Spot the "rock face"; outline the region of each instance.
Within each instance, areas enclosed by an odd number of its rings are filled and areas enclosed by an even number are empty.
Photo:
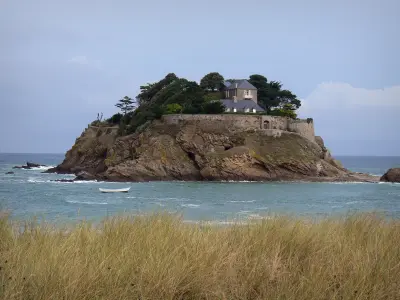
[[[100,174],[106,170],[105,161],[108,151],[113,144],[117,136],[118,128],[114,127],[103,128],[93,127],[89,127],[82,133],[80,137],[76,139],[75,143],[72,147],[66,154],[63,163],[54,168],[44,171],[44,173],[52,173],[67,174],[72,173],[77,174],[82,171],[84,171],[89,174]]]
[[[384,182],[400,182],[400,168],[391,168],[382,176],[380,180]]]
[[[310,140],[296,133],[274,129],[258,130],[238,130],[226,124],[221,123],[216,126],[211,122],[185,120],[176,124],[168,124],[161,121],[154,121],[141,131],[131,135],[117,138],[117,130],[108,131],[89,128],[77,139],[75,145],[68,151],[62,164],[47,172],[72,173],[86,172],[84,180],[96,179],[114,181],[188,180],[208,180],[212,181],[231,180],[265,181],[278,180],[335,181],[376,181],[380,178],[353,173],[343,168],[340,163],[333,159],[320,137]]]

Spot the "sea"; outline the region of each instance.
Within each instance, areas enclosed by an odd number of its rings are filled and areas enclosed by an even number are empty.
[[[117,183],[106,182],[82,181],[71,183],[54,182],[55,179],[73,179],[73,175],[44,174],[43,171],[62,162],[64,154],[0,154],[0,210],[9,212],[12,219],[27,220],[34,218],[51,223],[73,223],[85,220],[96,222],[106,217],[121,215],[140,215],[157,212],[167,212],[177,214],[187,222],[205,221],[226,224],[234,222],[265,218],[277,215],[317,218],[331,216],[343,216],[359,212],[371,212],[383,214],[390,218],[400,218],[400,183],[321,183],[277,182],[266,183],[248,182],[185,182],[179,181],[165,182]],[[347,169],[381,176],[390,167],[400,167],[400,157],[348,157],[336,157]],[[29,170],[12,169],[14,165],[24,165],[28,161],[48,166]],[[124,188],[131,187],[129,193],[120,193],[108,194],[100,193],[99,188]],[[15,174],[5,174],[11,170]]]

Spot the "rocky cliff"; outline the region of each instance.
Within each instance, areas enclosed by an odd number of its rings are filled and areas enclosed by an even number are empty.
[[[67,153],[64,162],[49,172],[76,173],[83,171],[93,175],[99,180],[121,181],[182,180],[239,180],[260,181],[283,180],[330,181],[378,181],[376,177],[350,172],[343,168],[339,162],[332,158],[321,137],[316,137],[314,141],[304,137],[297,133],[282,130],[270,129],[264,130],[236,128],[229,123],[185,119],[181,122],[173,123],[154,121],[135,134],[117,138],[118,128],[102,128],[90,127],[86,129]]]

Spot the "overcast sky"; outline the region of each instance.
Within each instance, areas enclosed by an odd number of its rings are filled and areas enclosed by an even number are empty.
[[[158,81],[170,71],[178,76],[197,81],[208,72],[217,71],[227,78],[245,78],[254,73],[262,74],[271,80],[279,80],[303,100],[300,116],[314,118],[317,134],[321,135],[332,152],[337,155],[400,155],[400,17],[400,0],[345,0],[327,1],[321,0],[239,1],[235,0],[171,1],[87,0],[83,1],[27,0],[1,0],[0,6],[0,152],[27,152],[60,153],[69,149],[85,127],[102,111],[106,117],[116,112],[114,105],[124,95],[135,97],[142,83]]]

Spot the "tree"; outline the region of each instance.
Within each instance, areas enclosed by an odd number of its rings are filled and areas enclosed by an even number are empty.
[[[120,108],[124,115],[132,111],[136,108],[135,103],[130,97],[126,96],[124,98],[119,100],[119,101],[115,106],[119,108]]]
[[[212,101],[214,102],[205,103],[203,107],[204,113],[211,114],[220,114],[224,112],[225,111],[225,107],[221,101]]]
[[[281,116],[288,117],[293,119],[297,118],[296,109],[295,105],[291,104],[284,104],[282,107],[278,108],[276,108],[270,111],[270,115]]]
[[[257,88],[258,98],[259,103],[267,112],[271,112],[274,108],[278,108],[283,109],[284,104],[291,104],[296,110],[301,106],[301,102],[294,93],[288,90],[282,90],[282,83],[277,81],[272,81],[268,82],[267,78],[263,76],[258,74],[250,75],[249,82]]]
[[[170,84],[175,81],[179,79],[174,73],[169,73],[161,80],[157,82],[153,83],[148,83],[147,85],[141,86],[140,87],[141,91],[139,95],[137,95],[136,99],[139,105],[139,106],[144,105],[150,105],[150,103],[153,99],[157,93],[158,93]]]
[[[200,82],[200,86],[203,90],[208,91],[219,91],[223,88],[224,78],[223,76],[216,72],[211,72],[203,77]]]

